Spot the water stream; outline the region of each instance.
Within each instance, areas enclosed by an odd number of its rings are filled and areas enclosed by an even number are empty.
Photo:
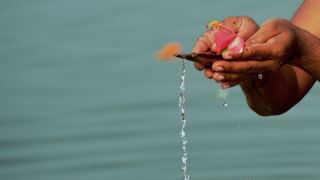
[[[183,176],[183,180],[187,180],[189,179],[189,175],[187,167],[187,146],[186,148],[187,142],[185,129],[187,120],[186,118],[185,111],[185,85],[186,69],[185,60],[182,60],[182,71],[180,79],[179,91],[179,105],[181,125],[181,130],[180,134],[182,147],[182,158],[181,156],[182,164]]]

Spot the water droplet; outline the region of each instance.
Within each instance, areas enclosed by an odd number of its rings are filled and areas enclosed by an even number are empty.
[[[187,157],[182,157],[182,162],[185,163],[186,163],[187,159]]]
[[[226,103],[225,101],[222,105],[225,107],[229,106],[228,105],[227,101]]]
[[[187,144],[187,140],[183,139],[185,140],[182,140],[182,144],[183,146],[184,144],[183,149],[186,149],[185,146]]]
[[[181,138],[185,137],[185,131],[183,130],[181,130],[180,135]]]
[[[186,166],[182,166],[181,169],[184,171],[186,171]]]

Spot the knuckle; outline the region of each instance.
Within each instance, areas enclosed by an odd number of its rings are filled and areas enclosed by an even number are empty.
[[[270,29],[277,30],[286,31],[289,29],[287,28],[283,28],[289,26],[291,24],[290,21],[286,20],[287,19],[277,18],[273,18],[268,20],[263,23],[263,26],[268,27]]]
[[[222,23],[225,25],[235,25],[237,21],[237,16],[230,16],[226,17],[225,19],[223,19]]]
[[[238,30],[238,26],[239,24],[238,17],[236,16],[230,16],[226,18],[221,22],[225,25],[225,26],[231,29],[235,32],[239,31]]]
[[[251,36],[257,31],[258,31],[259,27],[257,24],[251,17],[247,16],[239,16],[238,20],[240,25],[239,28],[239,34],[241,34],[244,39],[248,39]]]
[[[268,20],[266,20],[263,24],[264,26],[274,29],[279,24],[281,20],[278,18],[272,18]]]

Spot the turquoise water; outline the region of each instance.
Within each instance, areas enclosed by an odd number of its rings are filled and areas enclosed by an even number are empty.
[[[1,0],[0,5],[0,84],[0,179],[7,180],[89,180],[159,180],[182,179],[181,164],[180,125],[177,101],[177,94],[181,65],[177,62],[164,63],[154,60],[154,52],[168,41],[178,41],[183,43],[186,51],[190,50],[194,41],[204,30],[205,24],[212,18],[220,19],[228,15],[238,15],[242,14],[252,16],[260,23],[271,17],[290,18],[300,1],[212,1],[158,1],[136,0],[129,1],[117,0],[100,1],[96,0],[59,0],[55,1],[43,0]],[[311,180],[320,179],[320,156],[319,85],[315,85],[311,92],[300,103],[287,113],[281,116],[268,118],[258,116],[247,107],[240,89],[236,88],[229,91],[230,95],[227,99],[228,107],[222,107],[224,100],[216,97],[218,86],[193,69],[192,64],[187,64],[186,94],[188,123],[186,129],[188,140],[188,168],[191,180]]]

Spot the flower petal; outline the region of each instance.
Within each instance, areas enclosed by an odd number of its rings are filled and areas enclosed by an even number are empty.
[[[233,40],[228,46],[228,50],[233,54],[238,54],[243,52],[244,42],[243,38],[239,37],[241,36],[236,36]]]
[[[218,54],[222,52],[224,49],[228,47],[231,42],[233,42],[233,40],[238,36],[235,34],[233,34],[229,32],[222,30],[215,30],[214,37],[216,46],[215,48],[215,52],[219,53]]]

